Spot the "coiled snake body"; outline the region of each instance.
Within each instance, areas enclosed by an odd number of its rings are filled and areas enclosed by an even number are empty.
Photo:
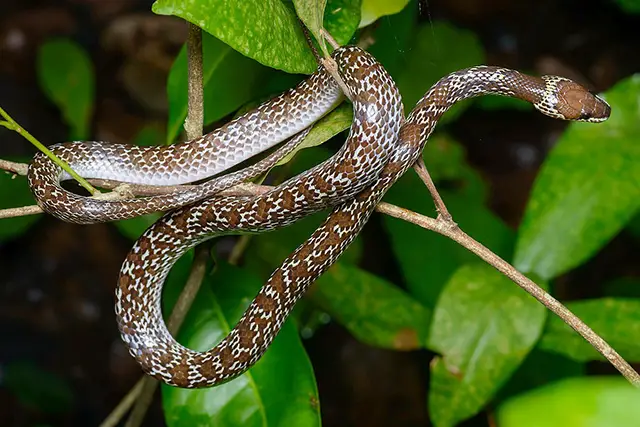
[[[168,213],[143,234],[128,255],[121,270],[116,293],[116,312],[122,337],[133,355],[147,373],[171,385],[190,388],[216,385],[239,375],[255,363],[269,346],[295,304],[312,282],[330,266],[355,238],[386,191],[417,159],[441,115],[452,105],[460,100],[488,93],[521,98],[534,104],[542,113],[561,119],[597,122],[607,119],[610,110],[607,104],[575,83],[559,77],[533,78],[509,69],[482,66],[459,71],[444,78],[431,88],[404,122],[400,97],[391,77],[369,54],[355,47],[344,47],[333,53],[342,77],[350,91],[354,109],[354,120],[347,142],[334,157],[262,195],[250,197],[213,197]],[[333,206],[328,219],[273,273],[232,331],[214,348],[205,352],[196,352],[178,344],[169,333],[162,318],[160,300],[163,283],[174,262],[191,247],[207,239],[224,234],[246,232],[262,232],[286,225],[310,213]]]

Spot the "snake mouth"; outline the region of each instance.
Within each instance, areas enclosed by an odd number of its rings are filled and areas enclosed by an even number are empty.
[[[598,118],[597,122],[603,121],[609,118],[611,114],[611,107],[608,102],[600,96],[596,94],[592,94],[601,104],[602,110],[601,115],[602,116]]]
[[[606,121],[610,116],[611,112],[611,108],[609,104],[600,96],[596,94],[590,92],[590,95],[594,97],[595,103],[594,107],[588,111],[582,111],[580,115],[576,120],[579,121],[583,121],[593,123],[598,123]]]

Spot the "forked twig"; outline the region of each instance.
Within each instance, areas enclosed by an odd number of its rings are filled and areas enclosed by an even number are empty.
[[[510,279],[559,317],[586,340],[600,353],[634,386],[640,387],[640,375],[603,339],[594,331],[560,302],[531,280],[521,273],[514,267],[477,241],[468,235],[454,222],[428,173],[421,158],[414,167],[430,192],[434,200],[439,216],[435,219],[424,216],[417,213],[388,204],[382,203],[378,205],[378,211],[415,224],[438,233],[455,241],[485,261]]]

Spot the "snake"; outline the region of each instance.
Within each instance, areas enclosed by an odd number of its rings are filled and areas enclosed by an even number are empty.
[[[571,80],[556,76],[532,77],[510,69],[491,66],[479,66],[457,71],[442,78],[429,90],[405,119],[399,91],[390,75],[369,53],[353,45],[336,49],[333,54],[340,75],[349,91],[354,113],[354,119],[344,145],[330,159],[288,180],[265,193],[253,196],[213,196],[168,212],[142,234],[126,257],[121,269],[116,290],[116,316],[120,334],[130,353],[146,373],[170,385],[187,388],[198,388],[218,385],[237,377],[256,363],[268,348],[297,302],[313,282],[335,262],[359,233],[386,192],[417,160],[441,116],[454,104],[465,99],[487,94],[492,94],[518,98],[532,103],[538,111],[553,118],[587,122],[601,122],[608,118],[611,110],[606,101]],[[260,233],[287,226],[311,213],[330,208],[331,212],[325,221],[273,272],[234,327],[213,349],[201,352],[187,348],[176,341],[167,328],[162,316],[161,299],[163,285],[174,263],[189,249],[209,239],[227,234]]]
[[[295,87],[263,103],[254,109],[201,137],[168,146],[142,146],[95,141],[75,141],[56,144],[49,147],[52,153],[85,179],[102,179],[137,184],[168,186],[190,183],[210,178],[235,166],[254,156],[288,140],[283,146],[256,164],[230,175],[221,176],[184,190],[178,190],[167,194],[125,199],[94,198],[76,194],[62,187],[61,182],[72,178],[42,152],[36,154],[29,166],[27,176],[30,189],[40,207],[46,212],[64,221],[81,224],[87,224],[126,219],[159,211],[167,211],[198,201],[239,183],[255,177],[268,170],[300,144],[311,126],[341,102],[343,94],[335,80],[322,67]]]

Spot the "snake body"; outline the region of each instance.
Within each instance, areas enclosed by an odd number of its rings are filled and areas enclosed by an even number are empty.
[[[185,191],[136,199],[118,200],[97,199],[77,195],[62,188],[59,181],[71,178],[41,152],[35,155],[28,172],[29,185],[40,207],[46,212],[64,221],[85,224],[125,219],[158,211],[166,211],[200,200],[263,172],[294,148],[304,137],[301,133],[336,106],[343,96],[338,84],[321,66],[318,71],[300,84],[208,134],[190,141],[162,147],[146,147],[93,141],[61,143],[50,147],[51,151],[84,178],[105,179],[135,184],[160,185],[176,185],[198,181],[222,172],[288,139],[289,143],[260,164],[261,169],[255,167],[250,171],[241,171],[232,177],[216,179]]]
[[[551,76],[536,78],[503,68],[480,66],[452,73],[435,84],[419,102],[406,121],[402,121],[402,104],[393,80],[370,55],[354,46],[336,50],[335,58],[344,81],[351,92],[354,106],[354,121],[345,145],[334,157],[262,195],[251,197],[214,197],[169,213],[147,230],[134,245],[122,267],[116,292],[116,314],[121,335],[132,355],[147,373],[171,385],[190,388],[211,386],[230,380],[252,366],[267,349],[296,303],[313,281],[335,262],[357,235],[387,190],[416,161],[441,115],[458,101],[483,94],[498,94],[527,100],[544,114],[561,119],[597,122],[607,118],[610,110],[605,102],[569,80]],[[333,206],[328,218],[271,276],[230,333],[214,348],[205,352],[196,352],[178,344],[168,331],[162,317],[160,302],[163,283],[174,262],[190,248],[205,240],[225,234],[267,231],[290,224],[310,213]]]

